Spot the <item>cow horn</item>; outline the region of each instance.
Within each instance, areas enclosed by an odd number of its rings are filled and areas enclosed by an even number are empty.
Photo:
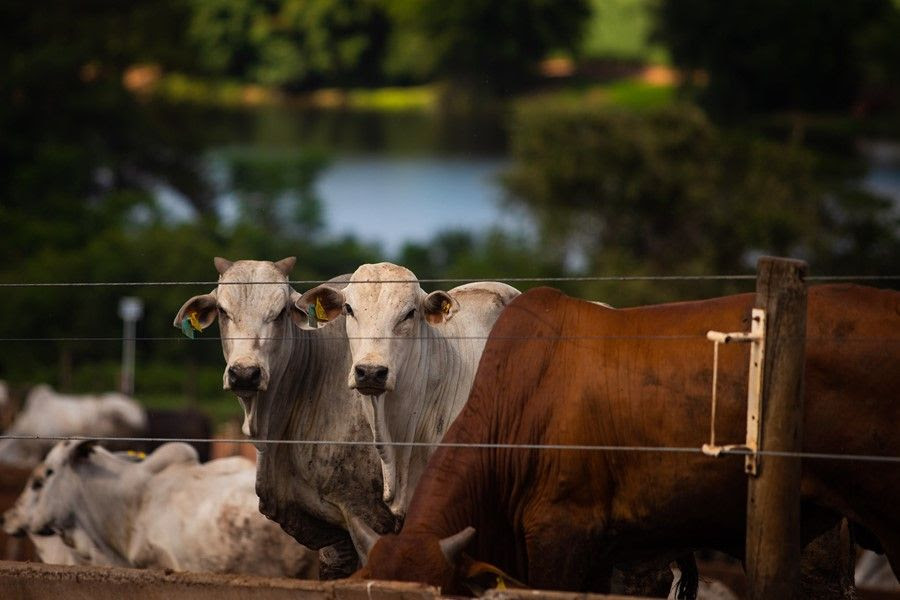
[[[214,264],[217,271],[220,275],[224,274],[233,264],[233,262],[221,257],[214,257]]]
[[[476,531],[473,527],[469,526],[459,532],[440,541],[440,546],[444,555],[450,563],[454,563],[458,555],[470,542],[475,535]]]
[[[294,267],[296,263],[296,257],[292,256],[291,257],[287,257],[274,263],[275,266],[283,275],[288,276]]]
[[[380,535],[359,518],[351,515],[348,520],[349,528],[349,532],[355,548],[359,556],[362,567],[366,564],[370,551],[379,539]]]

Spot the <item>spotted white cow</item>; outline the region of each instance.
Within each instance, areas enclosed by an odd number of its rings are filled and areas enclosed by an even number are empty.
[[[274,262],[245,260],[233,262],[217,257],[214,262],[219,275],[218,287],[210,293],[194,297],[185,302],[174,320],[177,327],[192,315],[204,329],[218,319],[225,363],[222,386],[236,394],[244,410],[243,433],[262,442],[257,444],[259,452],[256,488],[261,512],[278,523],[298,541],[321,552],[323,577],[345,576],[352,572],[358,560],[346,529],[348,516],[355,516],[380,532],[394,531],[397,522],[381,499],[382,482],[377,454],[371,444],[369,426],[352,390],[346,387],[346,375],[351,363],[343,317],[318,328],[308,328],[306,313],[295,306],[301,295],[290,287],[287,276],[296,261],[292,258]],[[311,442],[336,441],[341,444],[324,443],[266,444],[267,439]],[[328,285],[341,287],[336,281]]]
[[[381,459],[384,500],[398,518],[403,518],[416,485],[434,448],[429,446],[393,445],[398,443],[437,443],[466,402],[487,337],[501,311],[520,292],[509,285],[495,282],[470,283],[445,291],[424,292],[414,274],[407,268],[389,263],[360,265],[343,289],[325,285],[306,292],[300,300],[300,307],[320,306],[328,320],[345,316],[352,366],[348,371],[346,385],[360,394],[358,401],[364,407]]]
[[[42,384],[34,387],[27,396],[23,410],[17,414],[6,434],[29,436],[82,436],[111,437],[136,435],[146,427],[147,418],[144,410],[133,398],[117,393],[107,393],[99,395],[70,395],[57,393],[48,385]],[[26,468],[34,468],[56,441],[44,439],[0,439],[0,462]]]
[[[273,576],[311,577],[318,571],[315,553],[302,546],[258,512],[254,488],[255,470],[252,462],[238,456],[199,464],[195,449],[184,443],[167,443],[142,460],[122,453],[112,453],[90,441],[58,443],[36,470],[16,505],[4,517],[4,528],[22,530],[37,536],[58,535],[72,552],[76,563],[113,566],[170,568],[176,570],[239,573]]]

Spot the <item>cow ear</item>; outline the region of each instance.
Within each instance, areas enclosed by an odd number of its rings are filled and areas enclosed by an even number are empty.
[[[84,440],[75,442],[75,444],[69,452],[69,463],[75,465],[85,461],[91,454],[94,450],[97,444],[97,440]]]
[[[191,313],[195,313],[202,329],[212,324],[216,320],[217,314],[216,308],[217,304],[216,290],[214,290],[208,294],[194,296],[184,303],[178,312],[174,320],[173,325],[177,328],[181,328],[183,320],[191,315]]]
[[[188,444],[180,442],[170,442],[164,444],[148,455],[141,465],[152,473],[158,473],[170,465],[183,463],[190,464],[195,464],[199,463],[198,455],[194,447]]]
[[[377,533],[364,522],[353,514],[347,518],[351,539],[357,552],[362,566],[366,565],[369,554],[380,537]]]
[[[449,321],[459,310],[459,302],[445,291],[436,291],[427,295],[422,302],[422,312],[428,322],[437,325]]]
[[[475,560],[463,553],[458,562],[457,571],[463,584],[477,596],[483,595],[487,590],[496,588],[500,589],[513,588],[527,588],[528,586],[512,577],[500,569],[491,564]]]
[[[287,277],[290,273],[294,267],[296,263],[296,257],[292,256],[291,257],[287,257],[274,263],[277,270]]]
[[[305,326],[309,306],[313,306],[317,311],[317,320],[330,321],[341,315],[345,298],[342,292],[324,283],[304,293],[293,302],[296,311],[292,311],[292,316],[296,319],[302,317],[303,321],[301,327]],[[322,307],[319,313],[318,307]]]

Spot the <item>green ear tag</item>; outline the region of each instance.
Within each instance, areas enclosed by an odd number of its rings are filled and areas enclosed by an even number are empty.
[[[316,306],[309,303],[307,312],[308,326],[315,329],[318,325],[318,321],[316,311]]]
[[[185,317],[181,323],[181,330],[183,334],[187,337],[194,340],[196,336],[195,331],[192,326],[189,317]]]

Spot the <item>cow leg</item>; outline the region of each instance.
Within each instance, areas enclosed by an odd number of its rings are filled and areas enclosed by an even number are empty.
[[[614,587],[618,588],[621,584],[621,592],[627,595],[660,598],[667,598],[671,589],[674,577],[669,566],[670,562],[667,558],[623,565],[615,570],[621,578],[621,583],[615,582]],[[613,592],[620,591],[614,588]],[[618,575],[614,578],[618,580]]]
[[[358,555],[351,539],[348,535],[347,538],[319,550],[319,579],[324,580],[339,579],[348,577],[354,573],[359,567]]]
[[[561,518],[550,522],[543,520],[540,524],[526,525],[525,545],[528,563],[528,585],[538,589],[560,589],[560,582],[566,582],[564,589],[574,591],[586,591],[609,593],[613,566],[607,559],[607,554],[599,549],[594,538],[582,527],[570,523],[563,525],[567,520]]]
[[[857,597],[854,585],[854,572],[855,554],[846,520],[841,520],[838,524],[812,540],[801,551],[799,592],[797,596],[798,600],[855,600]]]

